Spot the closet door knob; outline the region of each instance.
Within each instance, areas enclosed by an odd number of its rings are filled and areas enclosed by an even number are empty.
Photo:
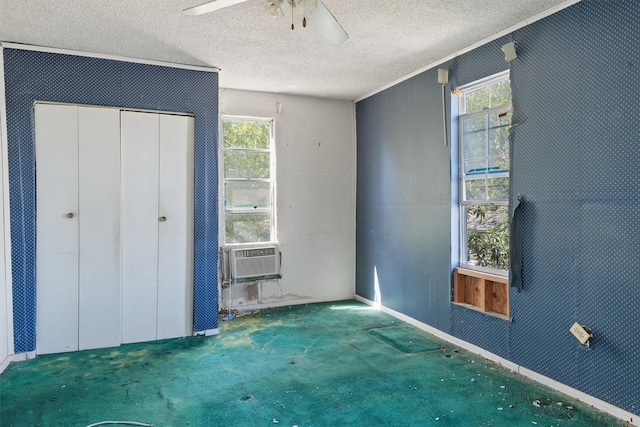
[[[70,212],[66,215],[68,219],[69,218],[73,218],[74,216],[74,214]]]
[[[164,222],[168,219],[164,216],[161,216],[159,219],[160,222]]]

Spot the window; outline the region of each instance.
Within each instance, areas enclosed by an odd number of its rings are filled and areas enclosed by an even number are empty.
[[[273,119],[252,118],[225,116],[223,120],[223,172],[224,222],[225,226],[224,237],[225,244],[239,244],[269,242],[275,242],[274,181],[275,174],[274,165]]]
[[[508,71],[472,84],[459,90],[459,155],[460,265],[464,267],[503,274],[508,270],[508,203],[509,181],[509,130],[511,123],[511,92]]]

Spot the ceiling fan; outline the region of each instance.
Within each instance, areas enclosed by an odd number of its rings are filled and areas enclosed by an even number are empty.
[[[291,28],[294,29],[293,16],[295,8],[301,3],[303,3],[303,27],[305,27],[308,19],[314,27],[315,27],[326,42],[337,45],[341,44],[349,37],[342,27],[321,0],[266,0],[263,5],[272,16],[280,16],[284,15],[283,8],[287,2],[291,7],[292,21]],[[197,16],[209,13],[224,8],[248,1],[249,0],[213,0],[203,4],[183,10],[184,15]]]

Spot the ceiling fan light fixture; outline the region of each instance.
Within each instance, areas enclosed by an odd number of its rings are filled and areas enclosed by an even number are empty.
[[[265,5],[265,8],[272,17],[276,17],[283,16],[282,7],[283,1],[281,0],[276,0],[274,1],[266,1],[264,5]]]
[[[268,13],[274,17],[284,16],[283,7],[288,3],[291,10],[291,29],[294,30],[295,7],[301,3],[303,7],[303,27],[306,27],[308,23],[315,27],[325,41],[335,45],[339,45],[348,39],[348,35],[337,20],[327,8],[321,0],[263,0],[263,4]],[[183,10],[183,14],[195,16],[208,13],[237,4],[246,2],[249,0],[210,0],[209,2],[187,9]]]

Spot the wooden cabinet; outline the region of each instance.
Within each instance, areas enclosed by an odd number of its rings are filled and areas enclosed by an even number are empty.
[[[508,277],[500,276],[467,269],[457,268],[454,271],[454,297],[453,302],[459,304],[485,312],[507,318],[509,317],[509,282]]]

